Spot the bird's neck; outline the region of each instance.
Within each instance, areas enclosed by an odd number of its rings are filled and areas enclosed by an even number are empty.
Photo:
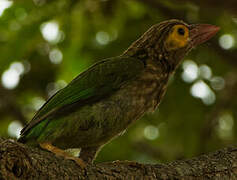
[[[149,44],[146,46],[140,46],[139,40],[135,42],[121,55],[132,57],[140,60],[146,65],[144,66],[150,65],[154,66],[158,66],[163,69],[165,73],[173,73],[178,65],[178,61],[174,61],[174,59],[170,60],[169,58],[177,58],[171,56],[167,53],[163,51],[164,50],[158,47],[153,47],[157,45],[152,45],[148,46]]]

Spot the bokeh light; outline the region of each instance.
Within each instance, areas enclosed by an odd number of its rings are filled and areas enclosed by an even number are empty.
[[[0,15],[1,17],[5,9],[9,8],[13,3],[13,1],[4,0],[0,0]]]
[[[183,69],[182,78],[185,82],[191,83],[192,82],[196,79],[197,79],[199,71],[198,68],[197,64],[194,61],[190,60],[185,60],[182,65]]]
[[[224,88],[225,84],[225,82],[224,78],[217,76],[216,76],[212,78],[210,82],[211,82],[211,87],[216,90],[220,90]]]
[[[206,65],[200,65],[199,67],[200,77],[202,77],[204,79],[210,79],[212,75],[212,71],[210,67]]]
[[[21,123],[18,121],[13,121],[9,124],[8,128],[8,132],[9,136],[13,137],[14,138],[19,138],[20,136],[20,132],[23,127]]]
[[[231,113],[227,112],[226,112],[222,114],[221,114],[218,121],[219,123],[218,122],[217,132],[220,138],[223,139],[228,139],[232,138],[233,134],[234,119]]]
[[[63,54],[62,53],[59,49],[55,48],[56,49],[51,50],[49,54],[49,58],[52,63],[55,64],[60,64],[61,63],[63,58]]]
[[[152,125],[147,125],[149,126],[146,126],[144,130],[144,134],[145,138],[150,139],[148,140],[153,140],[159,137],[159,132],[158,128]]]
[[[219,43],[222,48],[227,50],[228,49],[232,48],[234,46],[235,42],[235,41],[234,37],[230,34],[226,34],[222,35],[219,39]]]
[[[215,99],[215,94],[205,82],[201,80],[199,80],[199,81],[193,84],[190,91],[192,95],[193,96],[197,98],[198,98],[202,99],[203,103],[207,105],[213,104],[214,103],[216,98]]]
[[[18,85],[20,78],[18,73],[17,70],[13,69],[9,69],[5,71],[4,72],[2,75],[2,83],[3,87],[5,87],[7,89],[13,89]]]
[[[20,62],[14,62],[10,65],[10,69],[12,69],[16,70],[19,75],[23,74],[25,70],[24,65]]]
[[[55,44],[59,42],[59,41],[63,39],[63,32],[59,30],[59,26],[57,22],[55,21],[51,21],[49,22],[43,23],[40,27],[40,29],[44,39],[49,42]]]
[[[104,45],[108,44],[110,40],[110,37],[108,33],[103,31],[100,31],[96,33],[96,40],[99,44]]]
[[[3,87],[5,87],[7,89],[14,89],[19,83],[20,79],[20,75],[22,75],[23,74],[25,69],[24,70],[24,65],[20,62],[13,62],[10,66],[10,68],[4,71],[1,78],[2,82],[1,80]]]

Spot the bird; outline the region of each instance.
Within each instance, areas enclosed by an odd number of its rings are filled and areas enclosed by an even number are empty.
[[[21,134],[18,142],[24,143],[30,146],[42,148],[64,158],[74,160],[79,166],[83,168],[92,163],[102,147],[113,139],[121,134],[136,121],[142,117],[145,113],[154,112],[164,97],[169,79],[178,67],[187,53],[196,46],[205,42],[215,35],[221,29],[217,26],[208,24],[188,24],[181,20],[171,19],[154,25],[124,51],[121,55],[103,60],[93,65],[80,74],[65,87],[57,92],[45,102],[45,103],[36,113],[32,120],[21,130]],[[75,157],[68,154],[65,150],[71,148],[81,148],[79,157]]]

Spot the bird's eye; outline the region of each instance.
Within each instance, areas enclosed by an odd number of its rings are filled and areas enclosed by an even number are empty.
[[[180,27],[180,28],[177,29],[178,34],[183,36],[185,34],[185,30],[184,29]]]
[[[189,31],[188,27],[182,24],[175,24],[171,29],[168,35],[166,40],[165,41],[165,45],[167,50],[177,50],[177,49],[185,47],[188,44],[189,40]]]

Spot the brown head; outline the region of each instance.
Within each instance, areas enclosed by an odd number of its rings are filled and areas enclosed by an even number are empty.
[[[130,56],[138,58],[144,61],[150,59],[156,61],[163,61],[165,62],[174,69],[175,69],[182,59],[191,49],[204,42],[208,40],[212,37],[219,31],[219,27],[213,25],[205,24],[195,24],[189,25],[179,20],[172,20],[164,21],[151,27],[148,31],[143,34],[137,41],[132,44],[124,54]]]

